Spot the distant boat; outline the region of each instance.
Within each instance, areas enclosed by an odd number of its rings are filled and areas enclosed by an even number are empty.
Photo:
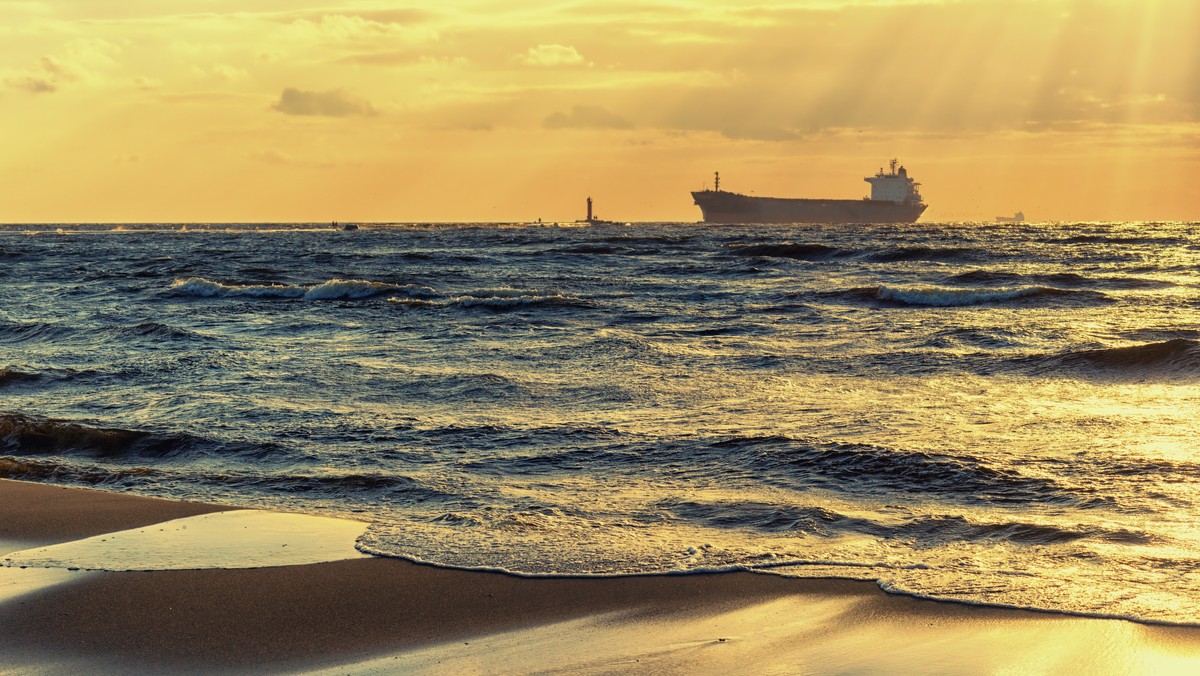
[[[1017,211],[1012,217],[1004,216],[999,216],[994,219],[998,223],[1020,223],[1025,221],[1025,217],[1022,211]]]

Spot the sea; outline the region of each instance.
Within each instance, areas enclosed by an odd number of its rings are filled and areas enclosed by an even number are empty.
[[[889,592],[952,601],[1173,624],[1200,624],[1200,248],[1196,223],[937,223],[831,226],[733,226],[663,223],[581,227],[531,224],[364,224],[350,232],[320,224],[0,225],[0,477],[369,521],[361,551],[443,566],[537,576],[613,576],[747,570],[771,575],[872,580]]]

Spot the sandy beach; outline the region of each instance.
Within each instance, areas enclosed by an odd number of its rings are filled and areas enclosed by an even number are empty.
[[[359,558],[317,564],[240,569],[107,572],[0,567],[0,670],[25,673],[122,672],[146,670],[365,673],[522,673],[542,671],[693,673],[827,673],[838,672],[993,673],[997,671],[1125,673],[1200,667],[1200,629],[1166,627],[926,601],[885,594],[870,582],[800,580],[748,573],[584,579],[532,579],[492,573],[444,569],[387,558]],[[221,511],[221,507],[0,480],[0,540],[6,553]]]

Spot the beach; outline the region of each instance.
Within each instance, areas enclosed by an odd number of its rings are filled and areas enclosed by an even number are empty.
[[[363,673],[523,673],[543,671],[693,673],[831,673],[835,672],[1018,673],[1131,673],[1200,667],[1200,630],[929,601],[887,594],[869,582],[786,578],[746,572],[604,578],[530,578],[419,565],[395,558],[371,557],[316,564],[254,568],[133,572],[55,571],[0,567],[0,671],[27,673],[174,671],[205,673],[225,671]],[[222,511],[224,507],[0,480],[0,542],[11,551]]]

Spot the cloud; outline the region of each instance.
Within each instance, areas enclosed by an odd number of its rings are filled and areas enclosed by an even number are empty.
[[[210,78],[209,77],[231,83],[248,79],[250,77],[249,72],[244,69],[222,64],[209,68],[197,66],[193,67],[193,73],[199,77]]]
[[[321,43],[362,45],[379,44],[388,45],[436,42],[439,38],[438,32],[429,26],[389,21],[377,21],[354,15],[337,15],[323,15],[319,20],[299,19],[292,22],[289,27],[289,32],[292,38],[308,44]]]
[[[282,165],[290,164],[294,163],[293,157],[286,153],[272,148],[268,148],[255,151],[248,154],[248,157],[255,160],[271,164]]]
[[[405,66],[443,68],[459,68],[468,66],[472,63],[466,57],[458,56],[438,56],[430,55],[413,50],[397,50],[393,51],[380,51],[347,55],[336,59],[335,63],[376,66]]]
[[[540,44],[535,47],[531,47],[526,53],[518,57],[521,62],[527,65],[539,67],[557,67],[578,65],[584,63],[584,58],[574,47],[556,44]]]
[[[220,78],[230,82],[247,79],[250,75],[246,70],[227,65],[218,65],[211,69],[212,74]]]
[[[5,85],[9,88],[36,94],[57,92],[58,87],[51,79],[32,75],[22,75],[4,79]]]
[[[545,118],[543,126],[550,129],[577,128],[616,129],[628,129],[634,127],[630,121],[600,106],[577,106],[573,107],[570,113],[556,112]]]
[[[273,105],[272,109],[289,115],[341,117],[352,116],[372,116],[378,113],[370,102],[352,95],[340,89],[321,92],[307,91],[289,87],[283,90],[279,101]]]
[[[139,76],[132,79],[132,84],[137,90],[148,91],[159,89],[163,86],[163,82],[157,79],[144,76]]]
[[[9,71],[3,78],[4,85],[9,88],[36,94],[57,92],[66,84],[101,84],[104,80],[101,71],[116,69],[119,65],[113,57],[123,50],[119,45],[100,39],[83,39],[73,41],[63,46],[65,55],[45,54],[38,59],[36,67],[17,71]]]

